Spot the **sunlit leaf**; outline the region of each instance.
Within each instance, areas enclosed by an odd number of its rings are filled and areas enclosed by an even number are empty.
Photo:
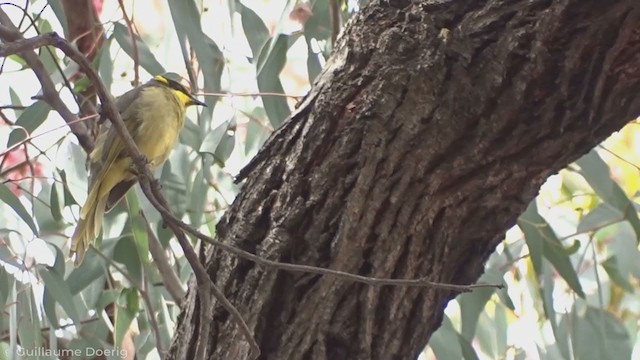
[[[536,199],[530,202],[526,211],[518,220],[518,225],[525,235],[525,239],[529,248],[536,272],[539,277],[541,269],[541,256],[550,261],[558,272],[572,289],[581,297],[585,296],[576,272],[569,258],[569,252],[564,247],[555,234],[545,219],[539,215],[537,208]]]
[[[603,201],[619,211],[622,217],[628,221],[635,230],[638,241],[640,241],[640,220],[632,203],[623,190],[616,182],[612,180],[609,174],[609,167],[600,157],[594,149],[576,162],[581,167],[581,173],[589,184]]]
[[[443,318],[442,324],[438,330],[431,337],[429,344],[435,355],[438,360],[459,360],[463,358],[462,351],[459,345],[458,333],[455,330],[449,318],[445,315]]]
[[[152,75],[158,75],[166,72],[164,68],[157,60],[147,45],[136,35],[135,39],[137,51],[137,54],[135,53],[132,40],[126,26],[116,21],[113,25],[113,33],[116,40],[122,49],[133,59],[137,57],[140,66]]]

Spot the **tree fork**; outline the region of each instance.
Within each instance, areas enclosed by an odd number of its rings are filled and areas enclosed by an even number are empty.
[[[635,0],[600,1],[592,0],[416,1],[375,1],[353,17],[314,87],[293,115],[272,137],[240,176],[246,179],[243,189],[216,228],[218,238],[271,260],[319,266],[375,277],[424,278],[433,282],[471,284],[481,275],[485,261],[548,176],[572,162],[640,113],[640,4]],[[414,359],[441,323],[444,306],[456,293],[444,290],[402,287],[375,287],[326,276],[293,273],[260,267],[214,247],[207,248],[205,269],[242,313],[260,345],[263,359]],[[210,334],[198,334],[198,312],[193,281],[168,357],[182,360],[192,355],[192,345],[201,337],[209,338],[208,355],[211,359],[243,359],[249,357],[249,346],[228,315],[218,306]]]

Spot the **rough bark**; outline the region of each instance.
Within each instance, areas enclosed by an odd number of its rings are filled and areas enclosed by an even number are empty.
[[[378,1],[362,10],[348,26],[324,72],[290,120],[274,134],[247,169],[245,186],[218,226],[218,238],[269,259],[319,266],[378,277],[417,278],[459,284],[471,284],[482,274],[484,262],[547,177],[567,165],[640,113],[640,4],[635,0],[595,0],[411,1]],[[205,257],[209,274],[244,315],[261,347],[263,359],[414,359],[441,322],[443,309],[455,293],[440,290],[399,287],[373,287],[327,277],[289,273],[263,268],[210,247]],[[198,306],[193,283],[168,357],[180,359],[191,358],[197,337],[208,337],[210,359],[247,359],[248,345],[228,315],[217,307],[211,334],[198,334]]]

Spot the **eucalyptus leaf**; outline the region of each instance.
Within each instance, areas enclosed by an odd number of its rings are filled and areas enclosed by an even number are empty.
[[[256,61],[262,49],[269,39],[270,35],[267,27],[259,16],[250,8],[244,5],[239,1],[235,1],[237,9],[240,12],[243,30],[253,54],[254,61],[255,59]]]
[[[564,247],[555,234],[545,219],[539,215],[535,198],[529,205],[525,213],[521,215],[517,222],[519,227],[524,232],[525,237],[536,272],[539,277],[542,270],[542,256],[550,261],[558,272],[572,289],[582,298],[585,296],[576,272],[569,257],[569,252]]]
[[[286,62],[286,54],[289,47],[289,36],[281,34],[270,40],[269,44],[263,47],[257,62],[257,81],[260,92],[265,94],[261,96],[266,112],[273,127],[277,129],[290,114],[290,110],[285,97],[272,94],[284,94],[284,90],[280,80],[279,76]]]
[[[126,26],[118,22],[113,22],[113,33],[116,40],[122,49],[133,59],[137,57],[140,66],[153,76],[158,75],[166,72],[164,68],[157,60],[147,45],[136,35],[135,40],[137,50],[137,54],[135,53],[132,40]]]
[[[26,108],[17,119],[15,123],[21,129],[16,129],[11,132],[7,145],[8,148],[24,140],[45,121],[52,108],[45,102],[41,100],[38,100]]]
[[[19,217],[27,224],[34,234],[38,235],[38,230],[32,216],[29,213],[21,202],[16,195],[14,195],[5,183],[0,183],[0,200],[10,206]]]
[[[74,305],[70,289],[64,280],[61,274],[50,268],[41,267],[38,272],[42,278],[46,288],[57,303],[61,305],[69,317],[77,324],[80,322],[80,317],[78,312]]]
[[[626,195],[623,189],[610,177],[610,173],[608,165],[602,160],[594,149],[575,162],[581,167],[581,173],[585,179],[603,201],[619,211],[622,218],[626,219],[631,225],[636,233],[637,241],[640,241],[640,220],[631,200]]]

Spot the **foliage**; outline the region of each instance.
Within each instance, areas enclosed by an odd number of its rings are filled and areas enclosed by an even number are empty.
[[[137,190],[106,217],[103,237],[77,270],[68,258],[69,237],[86,196],[87,178],[86,155],[61,119],[43,101],[30,99],[40,88],[21,57],[15,55],[1,61],[0,91],[8,93],[0,105],[3,123],[0,127],[1,154],[0,217],[0,316],[0,356],[47,345],[51,349],[123,349],[122,340],[132,333],[137,358],[158,358],[158,348],[168,348],[180,307],[164,285],[165,277],[149,258],[147,235],[140,209],[160,241],[173,270],[185,287],[191,272],[185,258],[154,210]],[[630,358],[635,345],[639,299],[635,292],[639,275],[637,240],[640,230],[636,204],[640,155],[636,150],[638,128],[633,123],[571,166],[551,177],[488,262],[481,282],[506,284],[503,290],[480,289],[451,301],[441,328],[434,334],[422,357],[444,359],[505,358],[585,359]],[[133,82],[171,69],[191,79],[206,96],[209,107],[198,113],[191,112],[177,148],[158,175],[175,214],[214,236],[216,222],[238,191],[231,178],[258,150],[270,133],[282,123],[298,100],[318,76],[331,50],[331,21],[327,1],[312,1],[309,6],[292,2],[228,0],[226,9],[210,8],[220,2],[188,0],[161,6],[154,2],[134,2],[125,10],[137,26],[131,31],[116,1],[103,3],[101,18],[106,30],[106,41],[94,64],[114,95],[128,90]],[[27,37],[51,30],[66,31],[65,13],[54,2],[32,1],[23,13],[19,4],[1,4]],[[66,82],[78,69],[56,51],[42,48],[38,54],[69,107],[79,100],[71,94],[87,87],[79,78],[70,89]],[[343,3],[342,21],[353,14],[355,1]]]

